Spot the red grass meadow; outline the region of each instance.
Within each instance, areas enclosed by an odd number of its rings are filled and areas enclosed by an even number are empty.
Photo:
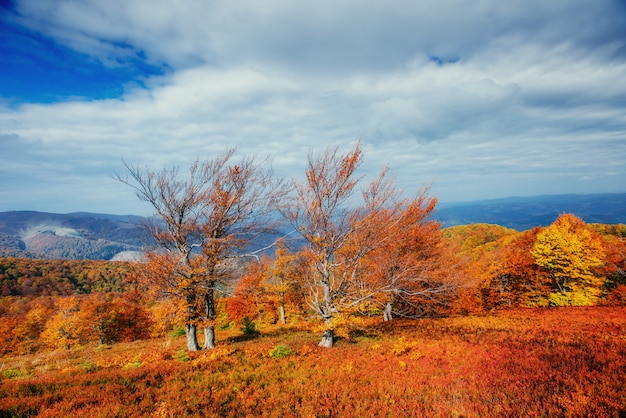
[[[626,307],[589,307],[515,310],[498,312],[489,315],[376,323],[363,330],[355,330],[331,349],[317,348],[318,334],[302,328],[265,328],[257,338],[244,339],[238,331],[220,331],[216,350],[187,353],[184,338],[179,337],[2,358],[0,377],[0,416],[180,417],[185,416],[333,417],[406,416],[445,417],[456,416],[479,417],[521,416],[530,417],[626,417]]]

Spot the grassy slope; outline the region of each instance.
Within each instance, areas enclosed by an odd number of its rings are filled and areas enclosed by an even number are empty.
[[[264,416],[623,416],[626,412],[626,308],[602,308],[597,307],[507,311],[484,317],[465,317],[380,324],[366,332],[341,341],[331,350],[315,347],[319,334],[293,329],[267,329],[260,338],[244,341],[234,332],[221,332],[217,350],[186,355],[183,338],[145,341],[108,347],[86,347],[80,350],[3,359],[0,386],[0,416],[37,414],[50,417],[69,416]],[[294,352],[282,358],[271,357],[269,352],[280,344],[287,344]]]

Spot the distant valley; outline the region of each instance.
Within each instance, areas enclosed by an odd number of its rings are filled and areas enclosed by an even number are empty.
[[[84,213],[57,214],[29,211],[0,212],[0,255],[18,257],[42,259],[99,259],[103,260],[122,259],[132,259],[141,251],[146,243],[139,227],[142,217]]]
[[[140,225],[143,218],[136,216],[126,216],[86,213],[57,214],[29,211],[0,212],[0,256],[8,256],[41,259],[87,259],[118,260],[133,259],[145,248],[147,242]],[[521,231],[537,226],[548,226],[562,213],[572,213],[589,223],[604,223],[609,224],[626,223],[626,193],[620,194],[570,195],[552,195],[532,197],[519,197],[471,202],[441,204],[437,208],[433,218],[443,223],[444,227],[476,223],[488,223],[501,225]]]

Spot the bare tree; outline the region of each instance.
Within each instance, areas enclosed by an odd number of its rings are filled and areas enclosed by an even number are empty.
[[[345,155],[338,155],[338,149],[327,149],[323,155],[316,157],[309,153],[305,182],[295,184],[294,195],[282,210],[284,216],[308,244],[308,252],[312,261],[312,272],[305,282],[307,303],[325,323],[326,328],[319,346],[332,347],[334,338],[333,318],[350,310],[360,303],[376,294],[379,290],[362,287],[356,276],[360,264],[364,257],[381,243],[382,224],[379,228],[373,228],[369,221],[373,219],[398,197],[392,182],[387,180],[386,170],[363,192],[362,201],[358,202],[356,196],[356,187],[361,179],[354,175],[362,160],[362,152],[360,144]],[[384,223],[389,222],[379,217]]]
[[[252,157],[243,158],[237,163],[231,163],[235,150],[231,149],[221,155],[204,161],[197,160],[191,165],[187,176],[182,176],[178,166],[154,172],[147,168],[143,169],[125,162],[126,174],[115,174],[116,179],[132,187],[140,199],[151,204],[155,210],[155,217],[145,224],[146,231],[154,238],[166,255],[153,257],[162,267],[160,277],[155,277],[153,281],[162,291],[185,301],[187,307],[186,326],[187,345],[189,350],[199,350],[196,332],[199,323],[203,326],[205,335],[204,348],[213,348],[215,343],[214,321],[216,317],[215,294],[232,275],[237,259],[252,254],[250,247],[262,233],[272,231],[275,225],[271,215],[285,191],[281,181],[274,178],[268,161],[258,165]]]

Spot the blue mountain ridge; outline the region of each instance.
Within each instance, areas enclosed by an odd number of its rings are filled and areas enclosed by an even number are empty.
[[[578,195],[574,194],[558,195],[548,195],[528,197],[517,197],[457,203],[442,203],[436,208],[433,218],[443,223],[444,227],[477,223],[485,223],[496,224],[522,231],[535,227],[550,225],[561,213],[571,213],[581,218],[587,223],[619,224],[626,223],[626,193],[619,194],[598,194]]]
[[[144,249],[148,242],[140,226],[143,217],[130,215],[124,216],[80,212],[63,214],[29,211],[0,212],[0,256],[6,256],[47,259],[122,259]],[[550,225],[561,213],[572,213],[589,223],[617,224],[626,222],[626,193],[617,194],[565,195],[551,195],[527,197],[519,197],[456,203],[443,203],[437,206],[431,218],[442,223],[443,227],[480,223],[496,224],[522,231],[535,227]],[[263,236],[263,246],[268,244],[275,238],[268,236]]]

